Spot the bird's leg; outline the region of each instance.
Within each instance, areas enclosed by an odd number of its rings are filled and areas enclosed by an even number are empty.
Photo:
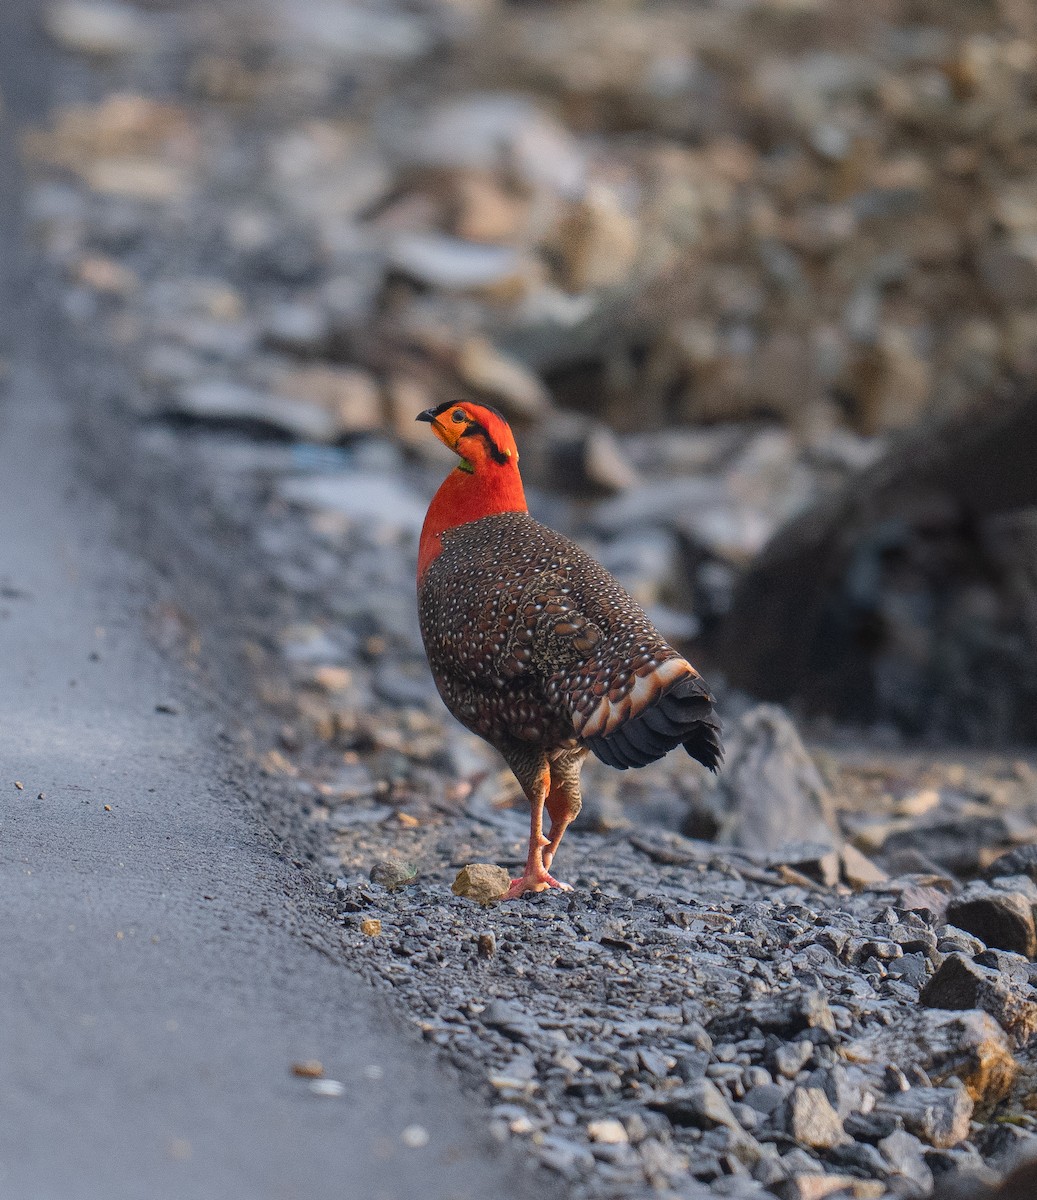
[[[580,812],[582,805],[580,786],[580,775],[584,754],[580,753],[571,757],[560,759],[551,764],[551,784],[546,800],[546,806],[551,819],[549,838],[543,852],[542,857],[545,868],[550,869],[560,842],[568,826]]]
[[[543,812],[551,780],[550,769],[546,761],[537,764],[539,770],[535,772],[519,771],[526,764],[513,762],[509,757],[509,763],[523,787],[531,806],[531,824],[529,846],[524,873],[521,877],[512,881],[508,890],[502,895],[503,900],[515,899],[527,892],[538,892],[552,888],[569,890],[568,885],[559,882],[548,873],[544,860],[544,847],[550,844],[543,834]]]

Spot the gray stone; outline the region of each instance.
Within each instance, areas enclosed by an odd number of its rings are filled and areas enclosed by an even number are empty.
[[[713,1019],[707,1028],[714,1038],[739,1031],[755,1029],[788,1038],[807,1030],[814,1030],[833,1038],[836,1032],[835,1020],[826,996],[821,991],[791,988],[781,994],[750,1001],[735,1011],[723,1014]]]
[[[915,1087],[880,1101],[879,1111],[888,1112],[900,1118],[908,1131],[933,1146],[943,1148],[955,1147],[968,1136],[974,1104],[962,1085],[938,1088]]]
[[[949,954],[919,995],[919,1003],[932,1008],[959,1010],[979,1009],[993,1017],[1012,1038],[1017,1047],[1027,1045],[1037,1036],[1037,993],[1028,981],[1011,977],[1000,971],[980,964],[962,954]]]
[[[787,713],[774,705],[760,705],[750,710],[733,725],[727,735],[728,752],[724,772],[708,785],[719,798],[723,819],[718,840],[772,856],[791,843],[823,843],[831,850],[839,845],[831,797]],[[834,871],[838,878],[838,858],[832,859],[826,879]]]
[[[1001,877],[1020,875],[1026,876],[1037,885],[1037,842],[1027,842],[1008,851],[997,858],[984,871],[985,879],[992,880]]]
[[[779,1046],[774,1053],[774,1068],[778,1074],[790,1079],[794,1078],[805,1065],[812,1055],[815,1048],[810,1041],[798,1040]]]
[[[406,128],[396,147],[404,160],[421,166],[470,168],[476,170],[496,170],[506,163],[528,183],[571,196],[583,185],[586,157],[573,135],[525,96],[496,91],[470,93],[437,106],[422,120]]]
[[[1037,954],[1037,928],[1035,924],[1032,903],[1026,895],[1016,892],[1005,891],[977,881],[969,884],[961,895],[951,900],[947,910],[947,921],[981,939],[986,945],[1033,957]]]
[[[741,1133],[741,1127],[728,1102],[715,1084],[707,1079],[702,1079],[657,1096],[649,1102],[649,1107],[656,1111],[665,1113],[675,1125],[693,1126],[709,1129],[719,1126]]]
[[[527,266],[520,252],[512,248],[467,242],[441,234],[412,234],[398,238],[392,249],[390,259],[392,266],[401,273],[423,284],[448,290],[462,291],[487,288],[515,280],[526,273]]]
[[[273,349],[300,355],[316,355],[325,349],[329,333],[328,315],[324,310],[314,305],[301,302],[277,304],[267,315],[263,330],[264,342]]]
[[[280,480],[278,490],[283,499],[293,504],[338,513],[365,527],[378,527],[418,535],[424,520],[425,503],[404,484],[391,477],[365,472],[293,476]]]
[[[989,1013],[975,1010],[949,1012],[921,1007],[901,1014],[891,1025],[873,1031],[845,1046],[846,1053],[876,1084],[880,1084],[887,1064],[899,1062],[914,1064],[924,1070],[934,1084],[940,1085],[955,1077],[962,1082],[975,1102],[994,1103],[1008,1095],[1020,1069],[1004,1031]]]
[[[333,440],[338,430],[333,416],[318,405],[268,394],[229,380],[209,379],[183,385],[174,391],[166,407],[167,414],[191,420],[222,425],[255,426],[289,437],[307,441],[322,442]]]
[[[762,1114],[768,1115],[781,1106],[785,1099],[786,1094],[785,1089],[776,1084],[766,1084],[755,1086],[746,1092],[743,1098],[745,1104],[752,1107]]]
[[[105,58],[140,52],[154,48],[159,42],[158,31],[148,17],[130,5],[111,0],[60,0],[45,7],[43,24],[48,35],[64,49]]]
[[[933,1181],[931,1172],[925,1160],[923,1146],[917,1137],[903,1130],[898,1130],[879,1142],[878,1148],[889,1165],[891,1174],[899,1176],[916,1189],[915,1195],[922,1195],[930,1189]]]

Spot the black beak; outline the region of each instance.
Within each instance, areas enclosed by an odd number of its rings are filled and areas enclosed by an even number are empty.
[[[437,413],[435,409],[431,408],[420,412],[416,417],[416,421],[428,423],[432,423],[435,419]]]

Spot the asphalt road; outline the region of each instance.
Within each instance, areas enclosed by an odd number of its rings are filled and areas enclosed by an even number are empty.
[[[500,1150],[486,1135],[484,1105],[439,1068],[424,1044],[395,1021],[348,969],[317,948],[329,932],[312,886],[279,852],[244,784],[232,784],[215,710],[149,642],[145,609],[151,590],[147,569],[120,550],[120,514],[78,474],[68,397],[57,398],[42,363],[48,342],[22,320],[20,291],[31,272],[18,232],[14,126],[45,104],[48,73],[26,0],[5,0],[0,17],[0,86],[8,101],[0,148],[0,325],[11,370],[0,400],[0,1194],[13,1200],[248,1200],[337,1197],[352,1200],[544,1195],[518,1152]],[[315,1057],[344,1088],[341,1097],[317,1097],[290,1064]]]

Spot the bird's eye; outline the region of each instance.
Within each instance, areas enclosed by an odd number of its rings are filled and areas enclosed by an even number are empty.
[[[463,410],[458,409],[453,411],[452,416],[452,420],[458,424],[467,420],[467,417]]]

